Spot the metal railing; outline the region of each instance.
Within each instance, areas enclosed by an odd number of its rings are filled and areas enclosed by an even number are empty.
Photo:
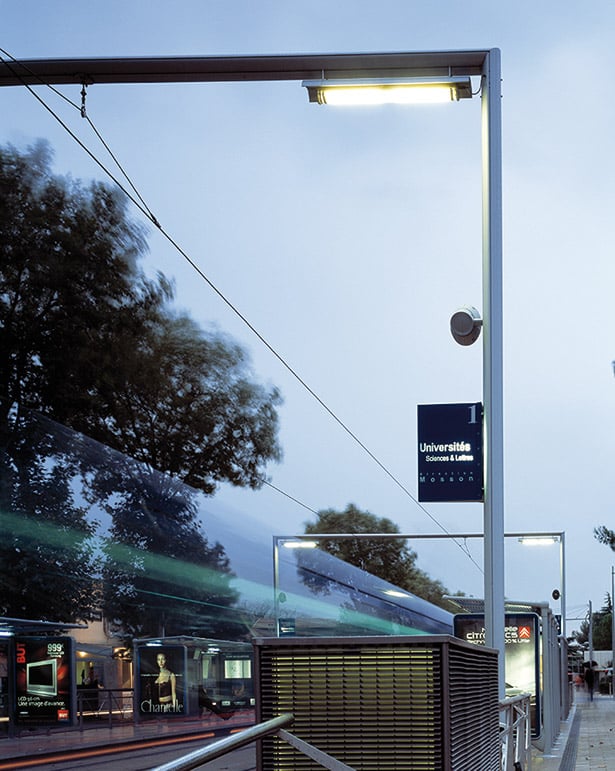
[[[253,742],[268,735],[274,734],[292,723],[294,719],[293,714],[285,714],[246,729],[237,734],[229,736],[212,743],[205,747],[194,751],[180,758],[156,767],[151,771],[190,771],[230,752]]]
[[[284,714],[246,729],[240,733],[226,737],[177,759],[156,767],[151,771],[190,771],[201,767],[205,764],[268,735],[275,735],[282,739],[329,771],[355,771],[351,767],[306,742],[284,729],[294,721],[293,714]],[[530,694],[524,694],[506,699],[499,703],[502,771],[531,771],[531,749]]]
[[[132,716],[133,710],[133,689],[111,689],[100,688],[96,689],[81,689],[77,691],[77,707],[80,729],[84,730],[84,718],[107,719],[109,727],[113,727],[113,719],[125,719]]]
[[[190,771],[195,768],[199,768],[207,763],[266,736],[275,735],[287,742],[319,765],[332,771],[356,771],[354,769],[292,734],[284,730],[284,727],[290,725],[295,718],[290,714],[285,714],[246,729],[239,734],[227,737],[177,759],[156,767],[151,771]]]
[[[290,714],[284,714],[247,729],[238,734],[224,738],[205,747],[194,751],[178,759],[156,767],[151,771],[190,771],[230,752],[269,735],[275,735],[282,739],[329,771],[355,771],[354,769],[295,736],[283,729],[294,721],[294,716]]]
[[[530,694],[522,694],[514,697],[507,698],[500,702],[500,736],[502,751],[502,771],[531,771],[531,735],[530,712]]]

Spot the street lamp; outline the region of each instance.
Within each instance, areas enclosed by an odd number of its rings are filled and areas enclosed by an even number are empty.
[[[612,646],[611,681],[611,689],[612,695],[615,699],[615,602],[614,598],[615,592],[615,569],[612,565],[611,570],[611,613],[612,619],[611,624]]]
[[[482,138],[482,186],[483,208],[482,228],[483,276],[483,396],[486,449],[484,463],[484,558],[485,574],[484,587],[486,644],[499,651],[499,688],[501,698],[505,692],[504,657],[504,527],[503,482],[503,363],[502,342],[503,330],[502,295],[502,221],[500,52],[497,48],[485,52],[481,68]],[[451,67],[448,77],[426,81],[423,76],[394,81],[328,76],[316,81],[303,81],[311,101],[321,104],[374,104],[391,102],[409,104],[426,100],[426,95],[439,94],[439,101],[449,101],[473,96],[466,73],[458,71],[453,75]]]
[[[313,549],[318,547],[318,542],[311,538],[306,538],[299,536],[277,536],[273,535],[273,579],[275,636],[280,636],[280,604],[285,601],[285,595],[280,589],[280,548],[297,549]]]
[[[322,79],[315,81],[304,81],[302,85],[308,90],[310,102],[321,104],[352,106],[386,104],[420,104],[456,101],[462,98],[471,98],[472,92],[470,77],[460,78],[374,78],[359,81],[351,79]]]
[[[559,594],[561,619],[561,635],[566,639],[566,574],[565,551],[565,531],[558,532],[540,532],[524,534],[505,534],[516,536],[520,544],[533,547],[538,547],[547,546],[559,543],[560,547],[560,590]]]

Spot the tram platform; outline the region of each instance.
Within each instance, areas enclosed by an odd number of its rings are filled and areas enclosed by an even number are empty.
[[[253,711],[235,713],[230,719],[224,721],[213,716],[206,718],[177,720],[115,723],[112,728],[102,724],[86,724],[82,729],[21,731],[19,736],[0,739],[0,771],[19,768],[19,758],[43,757],[56,752],[107,748],[110,752],[115,747],[151,740],[158,742],[166,738],[173,740],[182,737],[193,739],[201,736],[205,742],[243,729],[253,724]],[[569,717],[562,725],[560,734],[553,748],[547,754],[534,750],[532,754],[532,771],[591,771],[615,769],[615,698],[609,695],[595,695],[592,701],[585,693],[578,693]]]
[[[615,700],[612,696],[595,694],[592,701],[584,691],[576,694],[574,706],[568,718],[562,725],[562,729],[554,747],[549,752],[544,754],[534,751],[532,759],[532,771],[595,771],[599,769],[615,770]]]
[[[214,715],[203,718],[179,718],[172,720],[152,720],[135,723],[131,720],[113,722],[110,726],[107,722],[85,722],[83,726],[64,730],[56,729],[21,729],[19,735],[0,739],[0,771],[19,768],[19,759],[41,757],[62,752],[93,750],[113,752],[123,746],[150,741],[159,743],[165,739],[174,740],[185,737],[189,740],[202,737],[204,743],[246,728],[254,724],[254,710],[236,711],[229,719],[223,720]]]

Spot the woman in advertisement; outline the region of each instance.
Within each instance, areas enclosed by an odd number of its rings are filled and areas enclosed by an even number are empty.
[[[163,648],[157,648],[154,653],[150,647],[141,650],[148,650],[145,656],[139,655],[139,668],[140,690],[139,713],[145,715],[160,715],[168,716],[184,714],[185,708],[184,702],[185,664],[185,646],[167,646]]]
[[[168,667],[165,653],[159,652],[156,659],[159,670],[158,675],[154,682],[156,688],[157,702],[161,705],[167,705],[175,710],[177,706],[176,676]]]

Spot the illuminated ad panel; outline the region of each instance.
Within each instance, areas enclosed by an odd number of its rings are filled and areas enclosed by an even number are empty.
[[[483,478],[483,408],[481,403],[418,405],[417,410],[418,448],[418,499],[422,502],[445,502],[482,501],[484,493]]]
[[[136,696],[138,712],[143,716],[154,716],[161,715],[165,717],[182,716],[186,715],[186,692],[187,648],[182,645],[145,645],[137,647],[136,674]]]
[[[51,724],[58,723],[62,724],[71,723],[73,714],[71,706],[72,682],[73,640],[69,637],[57,637],[35,638],[15,638],[16,708],[16,721],[22,723]]]
[[[244,653],[234,652],[223,655],[224,669],[224,692],[219,704],[224,708],[239,709],[255,706],[252,683],[253,661],[253,654],[249,652]]]
[[[8,675],[9,667],[9,645],[0,643],[0,718],[8,718],[9,714],[9,707],[7,695],[9,691],[9,679]]]
[[[505,614],[505,667],[506,697],[530,693],[532,735],[535,739],[540,735],[540,722],[537,718],[540,714],[540,678],[539,655],[539,617],[535,614]],[[468,642],[481,645],[485,645],[484,614],[459,614],[454,617],[454,635]]]

